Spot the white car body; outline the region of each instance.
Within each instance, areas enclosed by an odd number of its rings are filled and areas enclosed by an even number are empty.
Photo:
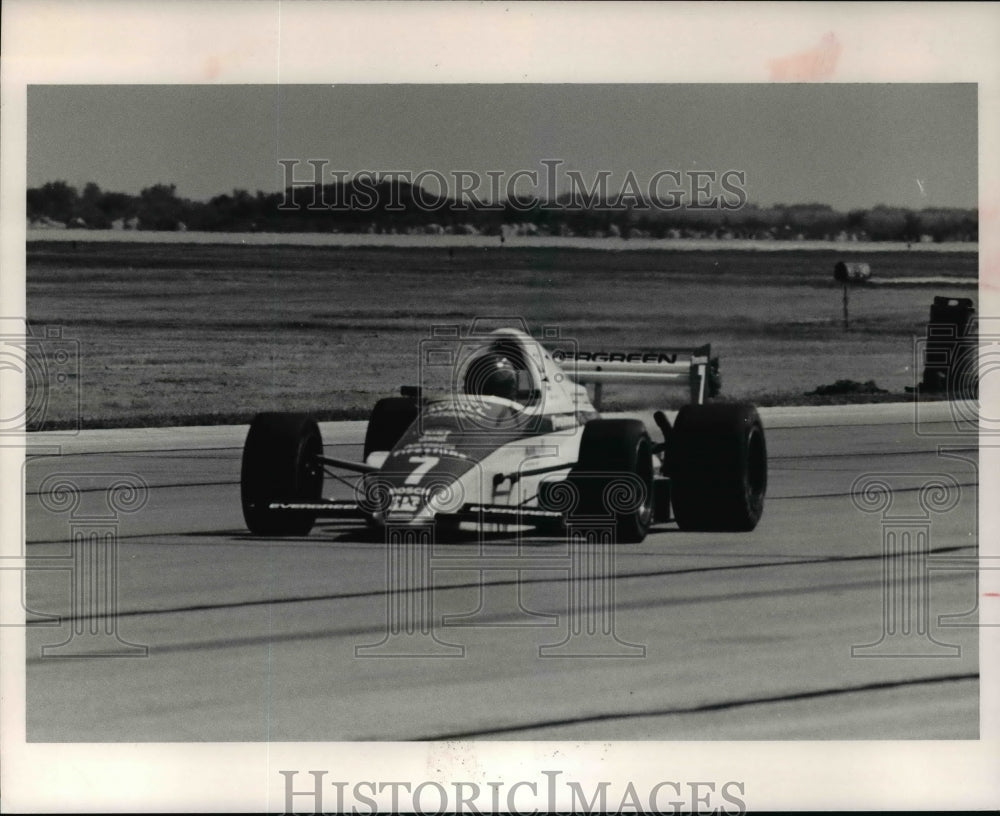
[[[411,393],[420,405],[417,417],[390,450],[369,450],[363,464],[325,458],[326,465],[362,471],[356,501],[282,502],[283,509],[313,510],[320,516],[354,516],[360,514],[377,524],[425,524],[445,516],[478,523],[534,524],[561,519],[563,513],[541,506],[539,496],[543,483],[564,481],[578,461],[585,424],[600,417],[595,403],[603,383],[622,382],[686,386],[699,403],[704,396],[709,347],[674,352],[588,353],[547,349],[524,331],[506,327],[478,337],[465,337],[451,355],[452,385],[435,399],[415,390]],[[463,391],[470,367],[483,357],[500,353],[515,360],[519,384],[518,401]],[[596,383],[597,397],[590,397],[584,383]],[[424,354],[434,354],[433,344]]]

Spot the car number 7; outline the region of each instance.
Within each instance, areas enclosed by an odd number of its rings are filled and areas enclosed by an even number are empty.
[[[424,475],[440,461],[440,457],[430,456],[413,456],[409,458],[409,463],[415,463],[418,465],[405,479],[404,484],[409,485],[414,485],[419,484]]]

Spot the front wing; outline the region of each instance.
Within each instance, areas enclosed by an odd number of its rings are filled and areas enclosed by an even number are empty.
[[[479,523],[499,523],[533,525],[548,522],[558,522],[564,517],[562,512],[534,507],[512,507],[508,505],[493,505],[478,503],[468,503],[454,513],[438,514],[436,518],[444,518]],[[319,518],[350,519],[367,519],[371,514],[365,512],[357,502],[343,500],[322,499],[307,501],[294,500],[270,502],[268,510],[280,512],[309,512]],[[386,518],[387,522],[397,521],[402,522],[413,521],[412,515],[400,513],[396,518],[391,511]]]

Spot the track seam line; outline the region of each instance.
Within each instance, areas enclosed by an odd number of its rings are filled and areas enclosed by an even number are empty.
[[[774,704],[826,697],[928,684],[979,680],[979,672],[896,681],[885,681],[855,686],[814,690],[774,696],[725,701],[680,708],[638,712],[610,712],[574,718],[555,719],[538,723],[444,733],[431,736],[415,737],[415,741],[435,741],[463,739],[536,730],[540,728],[554,728],[615,720],[644,719],[654,717],[675,716],[728,710],[750,706]]]

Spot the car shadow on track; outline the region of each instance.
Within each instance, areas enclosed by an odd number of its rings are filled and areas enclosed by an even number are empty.
[[[252,542],[260,544],[320,543],[369,545],[386,543],[384,531],[357,525],[329,524],[319,525],[308,534],[300,536],[272,537],[254,535],[245,530],[216,531],[201,533],[192,533],[187,536],[206,539],[214,538],[242,542]],[[487,544],[491,546],[529,546],[540,549],[564,546],[568,542],[565,534],[543,534],[533,530],[519,531],[503,530],[479,530],[470,528],[436,531],[433,541],[434,546],[467,546],[475,544]],[[650,531],[651,535],[678,533],[679,529],[672,525],[654,526]]]
[[[492,546],[528,546],[540,548],[560,547],[567,543],[566,533],[543,534],[533,530],[519,531],[513,530],[481,530],[471,529],[449,529],[436,532],[433,541],[435,545],[467,546],[474,544],[488,544]],[[347,529],[341,526],[330,526],[313,531],[311,538],[318,534],[333,537],[328,540],[339,543],[366,543],[385,544],[384,532],[363,527],[354,527]],[[655,534],[680,532],[675,526],[654,527],[650,532]]]

